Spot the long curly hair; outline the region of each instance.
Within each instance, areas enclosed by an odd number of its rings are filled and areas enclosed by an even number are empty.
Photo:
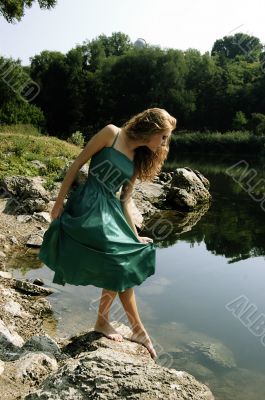
[[[149,141],[150,136],[165,131],[171,130],[171,133],[176,127],[177,123],[177,119],[170,115],[165,109],[157,108],[149,108],[135,115],[122,125],[122,128],[131,140],[138,140],[140,139]],[[169,146],[171,139],[171,135],[170,133],[165,145],[160,147],[156,152],[151,151],[147,146],[140,146],[135,149],[134,165],[137,172],[137,176],[140,181],[150,181],[154,178],[156,174],[160,172],[169,152]]]

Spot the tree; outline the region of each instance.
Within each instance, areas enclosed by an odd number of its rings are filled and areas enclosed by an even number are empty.
[[[265,135],[265,115],[260,113],[252,113],[251,116],[250,124],[251,128],[255,134],[259,136],[261,135]]]
[[[128,51],[132,49],[133,45],[130,40],[129,36],[121,32],[115,32],[109,37],[104,34],[99,35],[97,38],[90,41],[85,41],[81,47],[84,57],[85,64],[88,71],[94,72],[102,67],[105,59],[112,56],[116,56],[116,57],[124,55]]]
[[[211,53],[212,57],[216,55],[230,59],[235,59],[237,56],[242,57],[250,61],[255,61],[259,60],[264,46],[262,44],[258,38],[244,33],[237,33],[234,35],[226,36],[221,39],[216,40],[213,46]]]
[[[31,8],[33,3],[36,0],[13,0],[11,1],[0,1],[0,15],[2,15],[7,21],[12,23],[21,21],[21,20],[25,13],[25,8]],[[48,9],[52,8],[56,5],[57,1],[58,0],[38,0],[39,5],[41,9]]]
[[[245,115],[242,111],[238,111],[238,113],[237,111],[233,120],[232,127],[232,128],[236,130],[240,130],[245,128],[248,122]]]
[[[66,62],[66,58],[63,53],[56,51],[42,51],[40,54],[30,58],[31,62],[31,77],[39,84],[41,91],[34,101],[34,104],[41,108],[45,114],[47,123],[46,130],[51,133],[55,133],[59,136],[63,136],[68,125],[68,110],[66,106],[68,99],[69,92],[68,91],[68,68]]]

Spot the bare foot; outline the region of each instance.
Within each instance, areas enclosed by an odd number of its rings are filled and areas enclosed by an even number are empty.
[[[106,321],[105,323],[101,324],[97,322],[96,323],[94,327],[94,331],[104,334],[107,338],[117,341],[123,341],[123,336],[116,331],[110,323]]]
[[[142,344],[147,348],[150,353],[150,354],[153,359],[157,357],[156,351],[155,350],[150,339],[150,338],[145,330],[141,330],[136,332],[135,332],[128,338],[132,341]]]

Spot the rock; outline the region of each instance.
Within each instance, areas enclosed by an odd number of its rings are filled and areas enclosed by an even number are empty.
[[[11,352],[19,350],[20,352],[20,346],[21,348],[24,343],[24,341],[22,337],[10,326],[6,326],[6,325],[1,318],[0,321],[0,356],[2,360],[6,360],[6,357],[8,357],[8,354],[11,350]]]
[[[41,222],[49,222],[50,224],[51,220],[51,217],[49,213],[50,212],[46,212],[42,211],[43,212],[34,212],[33,214],[33,218]]]
[[[88,175],[89,165],[88,163],[85,163],[79,170],[76,175],[74,180],[73,183],[79,185],[85,183],[86,180]]]
[[[24,214],[26,215],[21,214],[23,215],[18,215],[16,218],[18,222],[23,223],[25,223],[29,221],[32,221],[32,217],[33,216],[29,215]]]
[[[31,337],[24,345],[21,350],[27,352],[27,351],[34,352],[38,351],[52,356],[59,360],[60,359],[64,358],[63,356],[62,358],[62,353],[56,341],[46,334],[42,335],[36,335]]]
[[[0,251],[0,258],[6,258],[6,254],[4,252]]]
[[[36,278],[31,282],[34,284],[39,286],[43,286],[44,284],[43,280],[40,278]]]
[[[15,236],[11,236],[10,239],[11,243],[14,244],[18,244],[19,243],[16,237]]]
[[[224,345],[220,342],[212,343],[208,343],[196,342],[194,341],[190,343],[189,342],[188,347],[195,350],[199,353],[205,358],[213,363],[217,366],[224,368],[232,368],[236,367],[236,363],[232,352]]]
[[[61,184],[60,182],[53,182],[53,185],[51,190],[50,191],[50,196],[49,194],[50,199],[50,203],[48,204],[49,208],[51,208],[57,198],[59,190],[60,190]]]
[[[124,398],[149,400],[156,399],[214,399],[210,390],[205,384],[201,383],[188,373],[171,369],[158,365],[151,357],[148,351],[143,345],[127,340],[131,332],[130,328],[119,322],[113,320],[113,326],[124,335],[124,342],[116,342],[93,330],[66,339],[62,338],[54,339],[42,331],[39,317],[43,318],[46,310],[51,310],[51,305],[46,299],[40,298],[36,301],[29,301],[25,295],[15,291],[11,286],[17,286],[15,279],[7,279],[0,277],[0,284],[0,337],[0,385],[7,399],[19,398],[30,399],[86,399],[90,398],[113,399],[120,399]],[[36,286],[31,283],[26,281],[30,285]]]
[[[47,170],[47,166],[45,164],[38,160],[32,160],[31,162],[37,169],[38,167],[38,169],[40,173],[41,174],[45,173]]]
[[[143,201],[148,201],[152,206],[159,207],[160,204],[161,206],[163,196],[164,194],[164,189],[162,184],[160,182],[160,184],[152,182],[140,182],[135,188],[135,192],[137,192],[137,197],[140,201],[141,198],[143,203]]]
[[[43,181],[42,177],[29,177],[18,175],[16,176],[8,176],[4,177],[2,181],[3,189],[5,192],[6,197],[11,197],[10,202],[13,205],[7,204],[7,207],[12,209],[12,212],[24,214],[31,214],[35,211],[44,211],[49,200],[48,192],[44,188],[42,185]]]
[[[112,340],[102,341],[102,345],[94,349],[90,340],[96,335],[91,333],[90,339],[86,336],[87,348],[80,349],[78,357],[74,358],[70,358],[64,362],[64,365],[46,379],[41,385],[39,389],[26,396],[25,399],[30,400],[43,399],[60,399],[64,398],[76,400],[81,399],[95,398],[102,399],[141,399],[146,400],[169,399],[183,400],[188,398],[192,400],[207,399],[214,399],[209,388],[205,385],[199,382],[191,375],[183,371],[178,371],[157,365],[151,358],[143,353],[137,353],[138,344],[131,342],[127,342],[127,351],[124,352],[126,344],[122,347],[122,342],[115,346]]]
[[[32,213],[35,211],[45,211],[47,208],[48,199],[47,201],[40,198],[35,198],[37,199],[26,199],[23,201],[19,210],[27,212]]]
[[[164,183],[169,183],[171,181],[173,173],[173,171],[167,172],[163,172],[161,171],[158,175],[157,174],[153,180],[154,182],[161,183],[161,182]]]
[[[1,284],[6,284],[10,287],[17,289],[25,294],[30,295],[36,295],[47,296],[54,292],[54,290],[50,288],[42,287],[29,281],[30,280],[18,280],[20,279],[2,277],[0,273],[0,296],[1,294],[1,290],[3,294],[5,293],[5,289],[1,288]],[[12,291],[8,290],[7,295],[11,296]]]
[[[204,177],[197,170],[193,171],[190,168],[186,167],[184,168],[178,168],[175,170],[166,195],[166,199],[169,203],[175,207],[178,207],[182,209],[189,210],[194,208],[197,206],[207,202],[212,198],[208,190],[209,186],[209,181]]]
[[[26,280],[27,281],[23,281],[16,279],[14,279],[15,283],[14,284],[15,288],[20,290],[28,294],[33,295],[44,295],[46,296],[51,294],[55,291],[51,290],[53,289],[41,287],[30,282]]]
[[[40,247],[42,243],[43,239],[43,237],[41,235],[37,234],[31,234],[28,239],[26,243],[27,246],[36,247]]]
[[[6,271],[0,271],[0,277],[7,278],[8,279],[12,278],[12,274]]]
[[[58,368],[57,361],[53,357],[43,353],[39,352],[38,353],[34,352],[35,353],[28,353],[23,355],[14,363],[16,370],[16,378],[23,381],[28,380],[32,381],[36,384],[43,380],[51,372],[55,372]]]
[[[13,315],[13,316],[26,317],[29,315],[29,314],[22,309],[20,304],[17,302],[13,300],[9,300],[4,306],[4,310],[9,313]]]
[[[5,367],[5,362],[1,360],[0,361],[0,374],[1,376],[4,371]]]

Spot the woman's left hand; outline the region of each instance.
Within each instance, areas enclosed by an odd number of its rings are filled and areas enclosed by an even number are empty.
[[[153,242],[153,239],[148,237],[144,237],[138,236],[138,240],[143,243],[146,243]]]

